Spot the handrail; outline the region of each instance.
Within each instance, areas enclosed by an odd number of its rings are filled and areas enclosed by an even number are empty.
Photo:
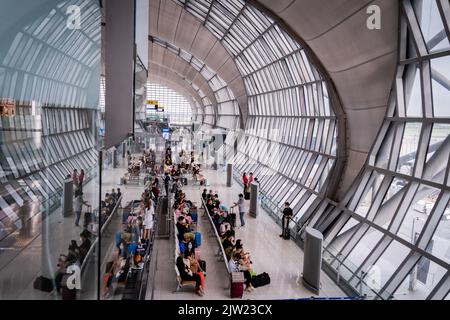
[[[100,229],[100,235],[102,234],[104,230],[109,224],[113,216],[113,215],[116,211],[122,199],[123,195],[121,195],[117,200],[115,205],[111,213],[108,218],[104,223]],[[101,213],[99,210],[99,222],[101,222]]]
[[[152,235],[149,241],[143,258],[144,266],[140,271],[137,277],[136,281],[136,285],[134,289],[134,297],[137,297],[138,300],[144,300],[146,292],[149,270],[150,272],[149,265],[151,260],[149,258],[153,251],[154,240],[156,235],[157,227],[159,226],[158,219],[158,215],[155,214],[155,218],[153,223]],[[159,212],[162,210],[162,205],[161,207],[162,199],[161,201],[162,196],[158,197],[156,211]],[[133,295],[129,293],[124,293],[122,296],[122,300],[127,300],[125,294],[128,296]],[[145,280],[147,281],[144,281],[144,274],[146,275]],[[128,281],[128,274],[127,279]]]
[[[158,219],[158,215],[155,215],[154,225],[153,226],[152,235],[146,250],[144,257],[146,260],[142,272],[140,282],[140,286],[138,296],[139,300],[145,300],[145,298],[147,287],[148,279],[150,268],[151,257],[153,253],[155,236],[156,236],[157,230],[159,226]],[[161,211],[161,196],[158,198],[157,211]],[[145,273],[145,281],[143,281],[144,275]],[[154,273],[157,271],[155,267]],[[152,286],[154,286],[154,282],[153,280]]]
[[[219,235],[216,227],[208,210],[204,201],[203,196],[201,199],[202,203],[202,207],[203,206],[205,211],[208,215],[209,220],[214,231],[216,238],[217,239],[219,244],[219,248],[222,254],[223,259],[224,257],[224,262],[227,270],[230,275],[231,273],[229,269],[228,262],[225,251],[222,244],[221,239]]]
[[[118,200],[117,200],[115,205],[108,218],[100,229],[100,232],[99,232],[87,253],[85,257],[81,266],[81,273],[83,273],[83,271],[91,255],[92,255],[97,243],[98,243],[98,237],[101,236],[104,230],[109,224],[113,216],[117,210],[119,204],[122,199],[122,194]],[[102,222],[100,221],[101,217],[101,213],[99,209],[99,222]]]

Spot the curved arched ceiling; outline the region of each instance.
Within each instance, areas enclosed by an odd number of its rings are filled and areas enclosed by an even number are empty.
[[[385,116],[389,95],[394,77],[397,59],[398,33],[398,1],[386,0],[332,0],[317,0],[313,1],[305,0],[259,0],[254,2],[261,4],[279,18],[309,46],[329,74],[339,95],[346,115],[347,137],[347,165],[338,196],[341,198],[364,164]],[[369,16],[367,9],[369,5],[376,5],[380,8],[381,16],[381,30],[371,30],[367,28],[367,20]]]
[[[321,73],[333,83],[337,96],[328,88],[338,117],[339,129],[338,144],[346,149],[338,153],[338,160],[345,156],[345,170],[338,174],[341,188],[331,196],[339,200],[360,171],[366,159],[385,114],[389,93],[394,75],[397,55],[397,33],[390,30],[398,30],[398,2],[388,0],[369,1],[345,0],[332,1],[288,0],[278,1],[206,0],[150,0],[151,20],[150,33],[176,45],[202,59],[210,66],[219,66],[225,59],[232,61],[236,69],[234,76],[242,80],[249,99],[291,86],[291,79],[287,78],[278,85],[271,77],[286,77],[292,72],[283,65],[291,53],[284,48],[283,39],[289,47],[303,47],[315,65],[321,67]],[[366,11],[369,5],[378,5],[382,14],[382,30],[369,30],[366,25],[369,16]],[[249,112],[240,102],[240,109],[246,122]],[[279,37],[282,33],[285,29],[293,40],[286,36]],[[305,67],[301,66],[297,72],[304,74]],[[215,54],[216,47],[221,48],[222,54]],[[301,84],[312,80],[301,80]],[[343,161],[339,160],[340,166],[344,166]],[[345,113],[345,125],[342,117]],[[228,77],[222,76],[227,82]]]
[[[212,119],[218,119],[210,125],[220,126],[227,129],[235,129],[239,121],[239,115],[238,103],[228,85],[225,81],[210,68],[205,63],[184,50],[162,40],[157,38],[151,37],[150,54],[149,54],[151,61],[170,68],[179,74],[181,69],[186,70],[186,63],[198,72],[190,77],[194,79],[202,79],[207,83],[208,87],[199,87],[193,83],[192,87],[197,91],[212,90],[216,100],[210,101],[205,101],[203,108],[199,113],[210,115]],[[183,63],[177,60],[174,67],[168,64],[165,58],[160,55],[162,49],[153,49],[155,45],[158,46],[169,52],[172,57],[174,55],[185,62]]]
[[[202,61],[227,83],[234,96],[238,102],[243,121],[245,121],[247,114],[247,95],[244,84],[239,71],[232,57],[227,51],[221,42],[207,29],[202,24],[195,16],[183,9],[183,7],[171,0],[150,0],[150,25],[149,36],[158,38],[186,51]]]
[[[198,95],[198,93],[191,89],[187,88],[183,82],[183,80],[163,78],[153,74],[149,75],[149,83],[157,83],[165,86],[179,93],[186,98],[186,99],[193,107],[197,105],[201,105],[201,99]],[[197,108],[193,108],[193,111],[196,112]]]
[[[168,68],[162,65],[154,64],[149,64],[152,71],[149,75],[149,81],[152,82],[159,83],[158,80],[165,80],[176,84],[185,91],[189,93],[200,105],[203,105],[202,98],[196,90],[192,86],[188,81],[179,74]]]
[[[217,106],[217,101],[213,91],[206,80],[202,77],[196,69],[195,69],[188,63],[172,52],[161,46],[155,43],[151,43],[149,46],[150,56],[150,65],[159,65],[171,70],[179,75],[186,80],[187,83],[193,84],[205,93],[208,98],[213,106]],[[153,72],[152,68],[149,69]]]

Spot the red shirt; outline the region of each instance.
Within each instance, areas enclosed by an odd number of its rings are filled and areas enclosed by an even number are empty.
[[[80,173],[78,179],[80,183],[82,183],[84,179],[84,173]]]
[[[243,179],[243,184],[246,185],[248,184],[248,180],[247,176],[244,176]]]

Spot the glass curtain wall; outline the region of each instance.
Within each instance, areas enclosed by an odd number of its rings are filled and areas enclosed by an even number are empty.
[[[278,22],[255,7],[249,2],[241,0],[224,1],[220,0],[211,1],[178,0],[180,4],[197,18],[219,39],[234,59],[244,81],[248,98],[248,117],[245,124],[245,132],[229,133],[226,139],[226,158],[234,162],[236,177],[239,181],[243,172],[251,172],[259,179],[264,205],[278,217],[283,203],[289,200],[297,222],[310,207],[324,197],[329,174],[336,161],[336,117],[329,97],[327,84],[300,44],[284,30]],[[237,141],[237,153],[234,147]]]
[[[72,258],[68,249],[72,239],[80,245],[80,233],[83,229],[74,226],[75,217],[71,205],[69,211],[64,210],[66,200],[71,203],[73,193],[63,193],[66,183],[73,185],[67,177],[72,175],[74,169],[85,171],[83,190],[85,199],[94,207],[98,205],[97,138],[98,103],[100,78],[100,13],[99,2],[94,0],[48,1],[3,1],[0,16],[2,23],[0,37],[0,201],[0,299],[58,299],[46,292],[34,289],[32,284],[38,275],[52,279],[61,271],[57,264],[61,253]],[[92,269],[85,268],[87,262],[96,262],[87,258],[70,261],[80,272],[81,279],[96,279]],[[83,291],[82,298],[96,298],[96,290]]]
[[[158,110],[154,110],[152,105],[149,106],[149,110],[146,111],[147,117],[161,117],[168,118],[169,124],[174,125],[185,125],[187,126],[192,124],[192,106],[184,97],[177,92],[169,88],[159,84],[147,82],[147,98],[150,100],[156,100],[158,103]]]
[[[322,214],[313,218],[310,225],[326,233],[326,263],[335,271],[340,270],[341,277],[360,293],[379,299],[445,299],[450,289],[450,182],[449,177],[450,131],[450,20],[448,15],[450,4],[448,0],[413,1],[403,0],[401,14],[399,63],[386,117],[363,172],[343,201],[343,209],[328,207]]]
[[[204,105],[204,110],[197,112],[197,121],[202,121],[212,127],[215,126],[227,129],[233,130],[239,127],[239,113],[238,104],[233,93],[229,88],[227,83],[202,61],[184,50],[153,36],[153,42],[158,45],[170,51],[191,65],[205,80],[213,92],[217,102],[217,106],[213,106],[212,102],[204,94],[194,83],[190,83],[194,90],[198,92]],[[202,115],[203,119],[198,118]],[[217,121],[215,120],[217,112]]]

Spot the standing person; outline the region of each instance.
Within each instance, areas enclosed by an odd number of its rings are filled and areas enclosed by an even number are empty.
[[[74,185],[75,183],[76,186],[78,190],[79,182],[79,177],[77,169],[74,169],[72,175],[72,177],[71,177],[73,181]]]
[[[233,204],[230,208],[238,207],[239,211],[240,220],[241,222],[241,227],[244,227],[245,225],[244,216],[245,212],[244,205],[244,198],[243,194],[239,194],[239,200]]]
[[[278,235],[281,237],[284,237],[286,230],[290,229],[289,228],[289,219],[293,216],[293,212],[290,206],[289,202],[285,202],[284,207],[282,219],[282,234]],[[285,239],[287,239],[286,237]]]
[[[85,178],[85,173],[84,169],[81,169],[80,173],[78,177],[79,185],[79,189],[82,190],[83,183]]]
[[[253,174],[254,173],[250,172],[248,182],[248,188],[250,188],[252,183],[254,180]]]
[[[245,194],[247,189],[248,183],[248,178],[246,174],[246,172],[245,173],[244,171],[242,180],[243,184],[244,192]]]
[[[202,195],[201,195],[204,201],[206,202],[207,198],[207,189],[204,189]]]
[[[143,237],[146,241],[147,240],[151,238],[151,231],[153,228],[154,217],[154,213],[155,213],[153,204],[151,199],[147,199],[144,210],[145,214],[144,215],[144,233]]]
[[[90,207],[90,206],[86,200],[85,202],[83,198],[83,194],[81,191],[77,190],[75,193],[74,210],[76,215],[75,226],[79,227],[79,222],[83,205]]]
[[[131,160],[132,158],[130,150],[127,150],[127,154],[128,166],[132,165],[131,164]]]
[[[164,181],[164,185],[167,197],[169,194],[169,183],[171,179],[170,178],[169,173],[166,172],[165,175]]]

